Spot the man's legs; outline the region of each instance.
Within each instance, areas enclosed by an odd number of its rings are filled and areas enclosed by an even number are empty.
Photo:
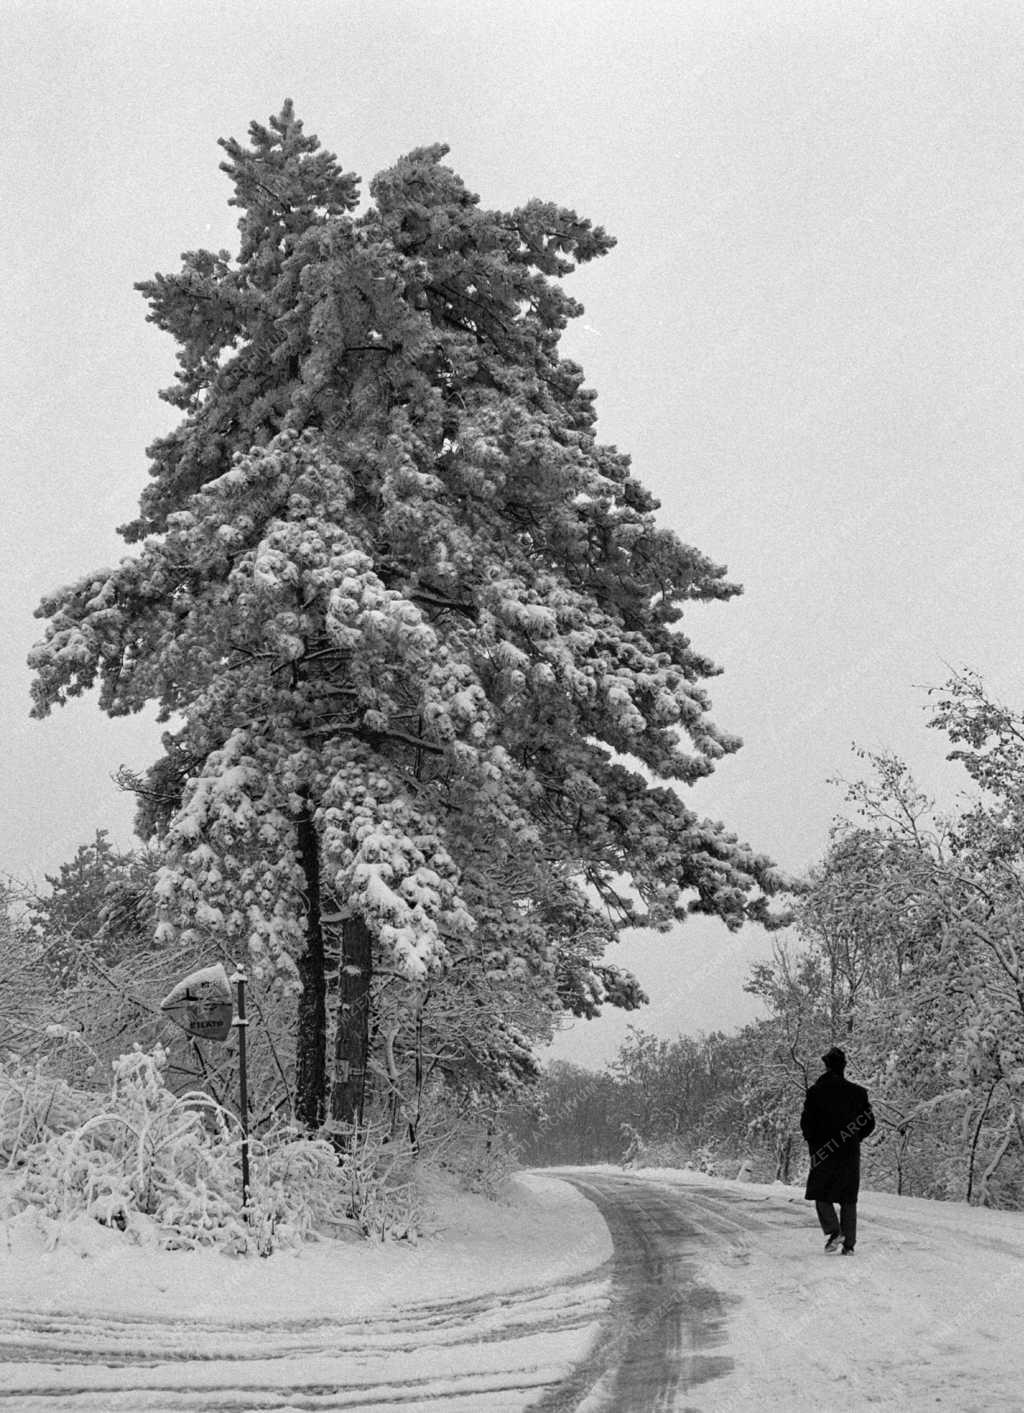
[[[842,1203],[840,1207],[840,1225],[843,1237],[843,1249],[851,1250],[855,1247],[857,1234],[857,1206],[856,1201]]]
[[[827,1238],[846,1232],[837,1216],[833,1203],[828,1201],[816,1200],[815,1204],[816,1212],[822,1229]],[[846,1210],[845,1205],[842,1210]]]

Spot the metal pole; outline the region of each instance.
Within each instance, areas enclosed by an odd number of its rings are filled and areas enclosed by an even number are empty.
[[[237,1016],[234,1023],[238,1030],[239,1058],[239,1091],[241,1130],[242,1205],[244,1217],[248,1220],[250,1199],[249,1134],[248,1119],[246,1034],[248,1023],[245,1010],[245,994],[246,974],[239,969],[232,975],[231,980],[237,987]]]

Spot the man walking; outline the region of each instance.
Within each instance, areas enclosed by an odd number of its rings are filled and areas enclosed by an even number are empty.
[[[842,1254],[852,1254],[856,1245],[857,1208],[860,1174],[860,1143],[874,1130],[875,1122],[867,1090],[845,1079],[846,1055],[839,1047],[833,1047],[823,1057],[825,1071],[807,1091],[801,1119],[801,1131],[810,1148],[810,1167],[805,1194],[805,1199],[815,1201],[817,1214],[826,1239],[825,1250],[833,1252],[842,1240]],[[838,1219],[833,1203],[841,1204]]]

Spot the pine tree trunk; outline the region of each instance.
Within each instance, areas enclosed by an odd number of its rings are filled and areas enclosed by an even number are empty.
[[[370,991],[372,978],[372,939],[364,919],[358,913],[343,920],[338,1012],[335,1047],[335,1072],[331,1095],[331,1122],[344,1130],[355,1130],[362,1126],[369,1036]]]
[[[295,1113],[297,1121],[312,1131],[323,1124],[326,1089],[326,984],[324,968],[324,944],[321,909],[319,844],[311,815],[305,812],[297,822],[297,848],[306,883],[307,904],[306,921],[306,947],[297,964],[302,987],[298,1005],[296,1045],[296,1080]]]

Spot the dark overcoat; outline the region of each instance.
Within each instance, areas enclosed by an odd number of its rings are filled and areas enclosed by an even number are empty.
[[[860,1169],[860,1143],[874,1130],[875,1122],[866,1089],[828,1070],[819,1077],[807,1092],[801,1118],[801,1131],[810,1149],[810,1167],[805,1194],[806,1199],[836,1202],[855,1202],[859,1191]]]

